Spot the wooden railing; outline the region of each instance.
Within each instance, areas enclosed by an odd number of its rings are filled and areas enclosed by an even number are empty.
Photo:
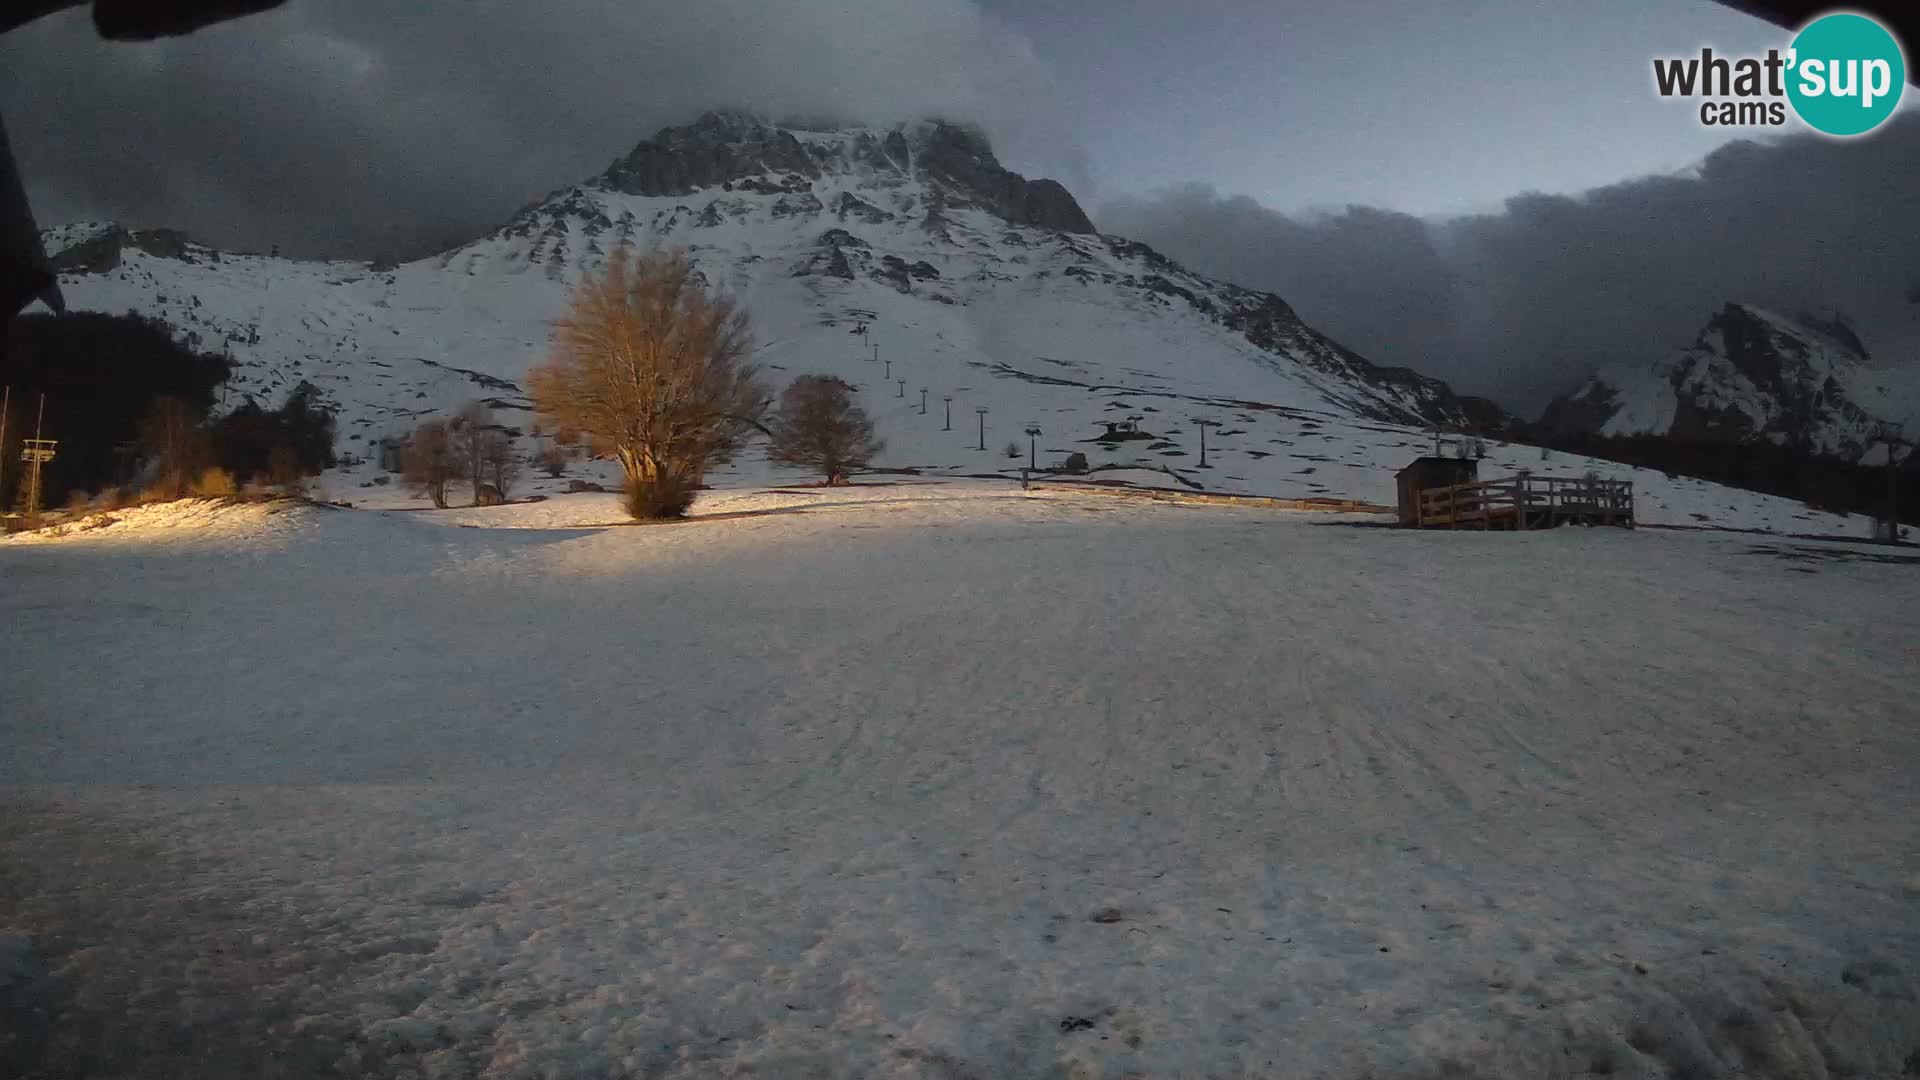
[[[1429,528],[1537,529],[1573,523],[1632,527],[1634,518],[1633,484],[1629,481],[1583,478],[1546,477],[1522,474],[1511,477],[1428,489],[1418,492],[1417,525]]]

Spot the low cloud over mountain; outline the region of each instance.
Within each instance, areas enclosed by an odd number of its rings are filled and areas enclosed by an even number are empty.
[[[0,40],[0,99],[42,225],[91,217],[182,229],[213,243],[263,250],[278,243],[290,254],[373,257],[415,254],[470,240],[545,193],[603,166],[608,156],[646,133],[718,105],[876,122],[940,113],[981,123],[1009,154],[1070,182],[1076,179],[1074,139],[1052,119],[1053,82],[1027,41],[968,0],[852,0],[831,4],[572,0],[560,5],[487,0],[330,0],[298,4],[177,39],[142,45],[101,42],[83,9],[43,19]]]
[[[1370,206],[1296,217],[1200,185],[1103,205],[1095,217],[1101,229],[1138,237],[1198,270],[1284,295],[1306,319],[1377,362],[1410,366],[1531,415],[1600,366],[1644,361],[1687,344],[1706,316],[1734,298],[1789,311],[1839,309],[1853,320],[1877,363],[1920,363],[1920,249],[1920,117],[1908,112],[1871,137],[1846,143],[1809,136],[1727,145],[1684,174],[1641,178],[1571,196],[1520,195],[1496,213],[1433,223]]]

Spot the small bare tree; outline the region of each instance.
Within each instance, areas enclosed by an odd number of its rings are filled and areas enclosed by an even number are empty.
[[[270,452],[268,458],[268,477],[271,484],[287,495],[301,495],[305,489],[305,474],[297,453],[291,446],[276,446]]]
[[[517,450],[516,441],[512,433],[504,429],[498,428],[489,432],[482,448],[484,466],[493,486],[503,501],[509,497],[522,472],[522,462]]]
[[[874,438],[874,425],[861,408],[852,401],[853,387],[836,377],[806,374],[797,378],[785,389],[770,422],[769,461],[811,468],[825,476],[830,485],[846,484],[850,470],[866,465],[885,445]]]
[[[559,478],[563,473],[572,456],[571,450],[556,439],[550,439],[540,452],[539,465],[552,478]]]
[[[161,397],[153,403],[142,425],[140,443],[156,469],[152,486],[155,494],[175,498],[185,495],[205,464],[209,449],[208,439],[200,424],[201,417],[189,403],[178,397]]]
[[[469,481],[475,504],[480,503],[481,487],[486,484],[491,444],[497,430],[491,410],[483,402],[471,401],[461,407],[447,425],[454,474]]]
[[[626,248],[615,249],[604,274],[585,276],[574,293],[568,314],[556,323],[551,355],[530,373],[529,392],[544,425],[563,435],[578,433],[595,454],[609,454],[620,462],[626,477],[628,509],[635,517],[666,517],[683,515],[709,465],[738,446],[759,425],[769,397],[755,366],[749,363],[750,333],[747,313],[730,299],[708,292],[685,253],[630,258]]]
[[[456,474],[452,438],[446,420],[430,419],[418,424],[402,455],[402,470],[404,478],[430,499],[435,507],[443,509],[447,507],[447,487]]]

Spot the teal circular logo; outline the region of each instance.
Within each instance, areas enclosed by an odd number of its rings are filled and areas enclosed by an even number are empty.
[[[1826,15],[1804,26],[1791,44],[1787,93],[1792,106],[1803,121],[1820,132],[1835,136],[1855,136],[1873,130],[1891,115],[1900,101],[1906,82],[1906,66],[1900,44],[1886,28],[1867,16],[1845,12]]]

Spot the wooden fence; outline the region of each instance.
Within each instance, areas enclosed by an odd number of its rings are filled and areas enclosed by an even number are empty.
[[[1425,528],[1538,529],[1570,524],[1634,527],[1633,482],[1592,478],[1547,477],[1522,474],[1511,477],[1426,489],[1418,493],[1416,525]]]

